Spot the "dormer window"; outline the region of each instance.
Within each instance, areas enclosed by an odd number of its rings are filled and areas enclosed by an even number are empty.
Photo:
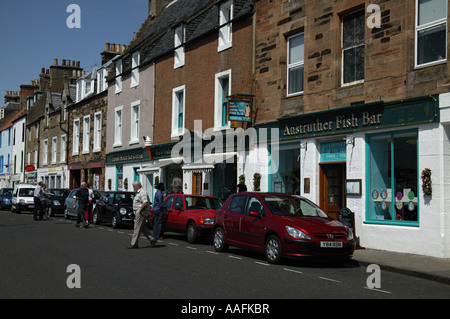
[[[132,68],[131,79],[131,83],[130,87],[134,87],[139,85],[139,72],[140,56],[140,52],[136,52],[132,54]]]
[[[228,0],[228,1],[221,3],[219,9],[219,39],[218,52],[222,51],[231,47],[232,45],[232,29],[233,9],[233,0]]]
[[[184,25],[181,25],[176,28],[175,27],[174,38],[174,69],[185,65],[185,51],[184,47],[185,39],[185,29]]]

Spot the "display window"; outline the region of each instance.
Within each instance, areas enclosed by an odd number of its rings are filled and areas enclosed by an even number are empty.
[[[366,222],[384,223],[413,226],[418,226],[419,219],[418,186],[419,182],[418,165],[418,155],[417,144],[418,140],[417,131],[403,131],[390,133],[369,135],[367,139],[367,184],[366,195],[367,201]]]

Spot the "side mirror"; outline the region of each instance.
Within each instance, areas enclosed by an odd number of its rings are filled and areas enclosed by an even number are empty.
[[[250,211],[249,214],[249,216],[259,218],[261,218],[260,214],[258,212],[254,211]]]

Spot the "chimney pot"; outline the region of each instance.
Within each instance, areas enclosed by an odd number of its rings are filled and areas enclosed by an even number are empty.
[[[115,50],[116,52],[120,52],[121,45],[120,44],[116,44],[116,49]]]
[[[54,61],[54,65],[57,66],[58,64],[58,59],[55,58]]]
[[[62,65],[65,66],[66,65],[66,61],[64,58],[62,61]]]
[[[67,60],[67,66],[70,66],[71,64],[71,60]]]
[[[45,74],[45,68],[41,68],[41,74]]]
[[[76,66],[79,67],[80,67],[80,61],[77,61]]]
[[[109,51],[110,49],[110,43],[105,43],[105,51]]]
[[[49,72],[49,69],[46,69],[46,73],[48,76]]]

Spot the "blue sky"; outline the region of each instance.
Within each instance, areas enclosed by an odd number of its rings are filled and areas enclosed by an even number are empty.
[[[86,72],[102,63],[100,53],[104,50],[106,42],[124,44],[128,45],[148,15],[148,0],[19,0],[0,0],[0,107],[3,103],[6,91],[20,91],[20,84],[29,84],[31,80],[38,79],[42,68],[49,68],[53,63],[53,59],[58,59],[58,63],[62,64],[62,59],[80,61],[80,65]],[[67,7],[71,4],[77,4],[81,10],[81,28],[68,28],[66,22],[72,12],[67,13]]]

